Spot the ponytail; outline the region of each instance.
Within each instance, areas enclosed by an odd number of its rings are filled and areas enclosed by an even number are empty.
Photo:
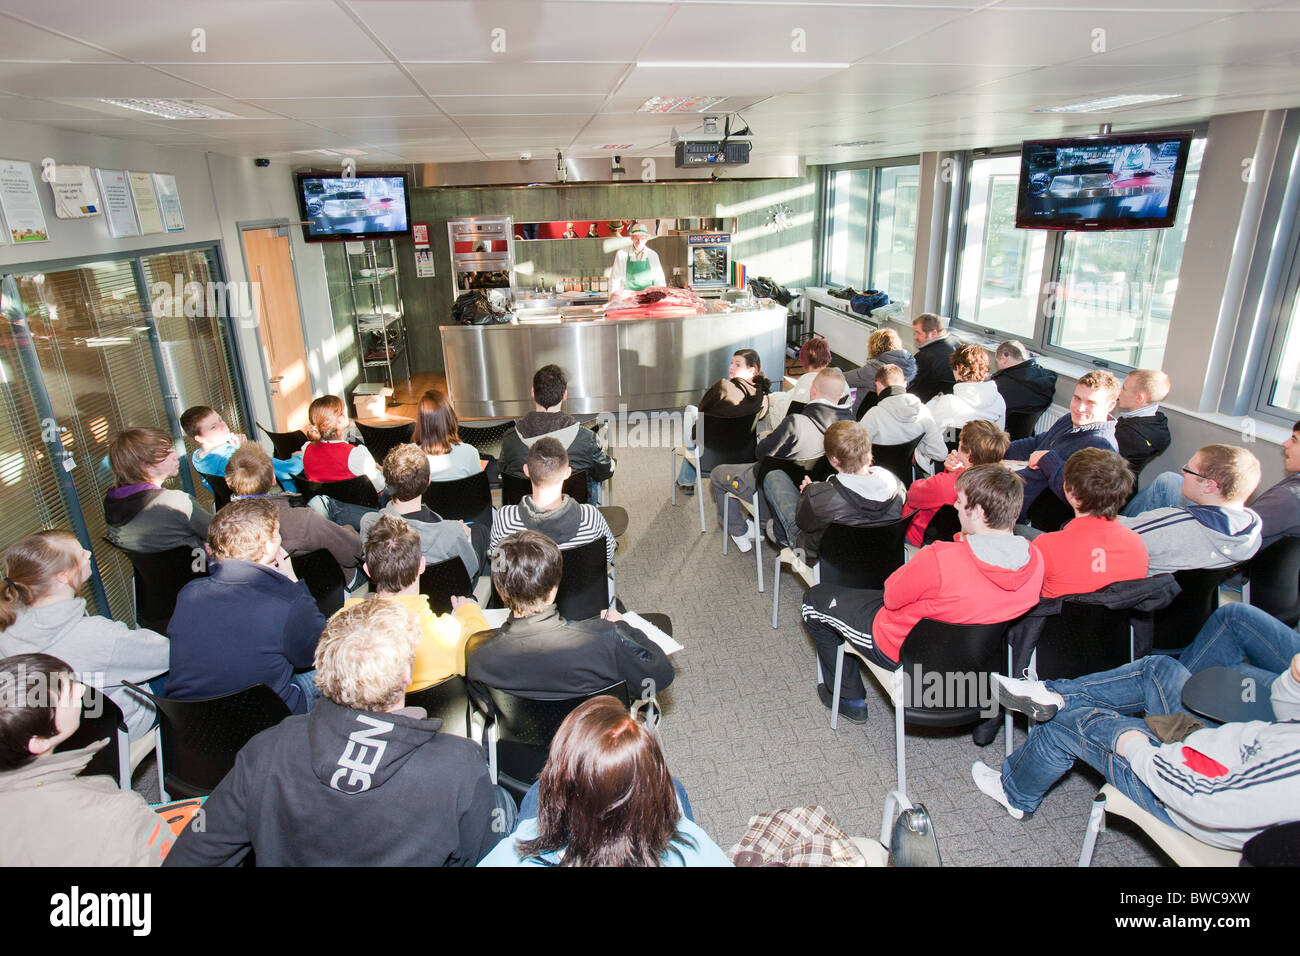
[[[0,631],[7,630],[16,621],[19,610],[29,607],[50,590],[55,575],[76,567],[79,559],[80,542],[71,532],[59,530],[47,530],[30,535],[13,544],[4,554],[4,575],[0,585]]]
[[[346,406],[340,397],[333,395],[325,395],[314,400],[309,407],[309,421],[302,429],[312,443],[324,440],[334,440],[340,437],[346,420]]]

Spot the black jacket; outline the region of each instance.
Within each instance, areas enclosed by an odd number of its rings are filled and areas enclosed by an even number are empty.
[[[955,381],[950,364],[950,357],[960,344],[950,333],[942,337],[927,343],[919,348],[914,356],[918,373],[907,389],[919,397],[923,403],[939,394],[951,394]]]
[[[532,444],[542,437],[554,437],[566,447],[570,466],[574,472],[585,471],[593,481],[600,482],[610,477],[614,470],[611,459],[601,448],[594,432],[578,423],[573,417],[562,412],[544,412],[532,411],[518,421],[515,428],[503,436],[499,466],[502,471],[523,479],[523,465]]]
[[[802,409],[785,416],[777,427],[757,443],[757,458],[772,457],[791,460],[805,460],[819,458],[824,454],[825,431],[837,420],[853,421],[853,410],[846,406],[835,406],[820,402],[811,402]]]
[[[1051,404],[1055,395],[1057,377],[1056,373],[1044,368],[1031,359],[1019,364],[997,372],[990,378],[996,385],[1005,402],[1007,414],[1041,412]]]
[[[654,693],[672,684],[674,669],[664,652],[641,632],[625,622],[609,622],[599,618],[576,622],[566,621],[552,603],[536,615],[525,618],[509,618],[501,628],[475,634],[466,645],[466,678],[521,697],[543,700],[563,699],[589,694],[625,680],[632,698],[640,698],[647,686]]]
[[[811,565],[818,560],[820,543],[827,527],[835,522],[855,526],[870,526],[888,523],[901,517],[906,495],[903,485],[891,474],[895,488],[891,497],[880,500],[862,497],[847,486],[836,474],[824,482],[811,482],[800,497],[796,513],[796,521],[799,529],[795,544],[805,552],[804,561]],[[883,469],[874,469],[882,475],[890,475]]]
[[[493,828],[494,794],[482,749],[472,741],[440,733],[441,720],[427,718],[420,707],[389,714],[356,711],[321,698],[310,715],[289,718],[254,737],[237,755],[235,765],[204,804],[204,830],[186,829],[164,862],[167,866],[236,865],[253,849],[258,866],[474,866],[502,837]]]
[[[1152,416],[1121,417],[1116,420],[1115,438],[1119,453],[1123,457],[1137,468],[1147,461],[1165,451],[1171,443],[1171,436],[1167,416],[1159,410]]]

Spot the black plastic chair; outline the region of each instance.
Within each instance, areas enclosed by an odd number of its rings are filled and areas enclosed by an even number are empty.
[[[283,460],[287,460],[300,451],[308,441],[306,434],[300,430],[281,433],[272,431],[259,424],[259,426],[273,444],[273,457]]]
[[[365,445],[376,462],[381,463],[392,448],[411,442],[414,430],[414,421],[391,426],[372,426],[357,422],[356,424]]]
[[[815,459],[795,460],[767,456],[760,461],[755,470],[753,498],[743,498],[729,490],[723,498],[722,531],[723,555],[728,555],[730,537],[728,533],[730,502],[736,500],[741,511],[750,515],[757,525],[763,493],[763,482],[770,472],[779,470],[788,475],[797,489],[805,476],[818,480],[828,476],[831,470],[824,456]],[[764,592],[764,575],[762,563],[763,548],[761,534],[753,550],[755,559],[759,593]]]
[[[309,553],[290,556],[296,577],[305,583],[322,614],[327,618],[343,607],[346,595],[346,578],[336,559],[330,551],[322,548]]]
[[[474,699],[484,711],[487,722],[485,732],[490,766],[494,779],[519,801],[539,776],[548,758],[551,741],[564,719],[583,702],[596,697],[611,696],[627,707],[631,704],[626,682],[620,682],[588,695],[556,700],[541,700],[519,697],[504,691],[480,685]]]
[[[460,557],[454,557],[425,568],[419,579],[419,592],[427,597],[431,608],[435,614],[451,613],[452,608],[450,599],[454,596],[473,596],[473,584]]]
[[[1244,601],[1267,612],[1291,627],[1295,627],[1300,618],[1300,536],[1284,536],[1260,551],[1246,565],[1247,588],[1243,597]]]
[[[703,481],[717,464],[747,464],[757,461],[756,417],[746,416],[730,418],[701,413],[696,424],[695,448],[692,452],[685,445],[672,447],[670,458],[670,470],[671,503],[675,506],[680,459],[695,461],[696,481],[695,492],[699,509],[701,534],[707,532],[703,496]]]
[[[134,572],[136,619],[138,626],[164,635],[174,610],[177,597],[181,589],[193,579],[206,576],[206,557],[201,547],[181,546],[161,552],[136,552],[118,548],[131,562]],[[196,564],[205,570],[194,570]]]
[[[1033,669],[1037,680],[1069,679],[1109,670],[1132,660],[1133,640],[1129,609],[1109,609],[1099,604],[1083,604],[1068,600],[1063,601],[1060,613],[1046,619],[1035,650]]]
[[[199,472],[202,478],[207,481],[212,491],[215,510],[219,510],[227,505],[231,501],[232,493],[224,477]]]
[[[1174,576],[1182,592],[1165,608],[1156,612],[1154,620],[1154,648],[1162,650],[1179,650],[1189,645],[1219,605],[1219,587],[1230,577],[1242,569],[1240,565],[1224,568],[1175,571]]]
[[[458,675],[452,675],[442,681],[416,692],[406,694],[405,706],[418,706],[425,710],[428,717],[443,720],[443,732],[466,738],[471,737],[470,708],[470,696],[465,678]]]
[[[808,403],[806,402],[791,401],[787,409],[787,415],[794,414],[801,412],[807,407]]]
[[[158,697],[142,687],[124,681],[130,688],[153,702],[159,714],[159,728],[157,750],[161,803],[176,798],[198,797],[210,793],[233,766],[238,752],[253,736],[277,724],[291,713],[283,700],[265,684],[258,684],[220,697],[189,701]]]
[[[318,495],[323,495],[343,503],[378,509],[379,505],[378,495],[370,479],[364,476],[356,476],[342,481],[322,482],[314,482],[297,475],[293,480],[305,502]]]
[[[1049,488],[1043,488],[1031,504],[1026,515],[1026,520],[1029,525],[1043,532],[1056,532],[1075,516],[1073,509]]]
[[[99,689],[86,684],[82,702],[81,717],[78,729],[55,748],[55,753],[79,750],[107,737],[108,742],[77,775],[84,777],[104,774],[110,777],[124,790],[131,790],[131,769],[129,763],[129,740],[123,714],[117,704]]]
[[[961,531],[960,518],[954,505],[942,505],[935,513],[927,525],[923,534],[923,546],[939,541],[953,541],[957,533]]]
[[[502,505],[512,505],[520,503],[525,496],[531,494],[532,489],[530,479],[511,475],[503,472],[501,477]],[[589,503],[590,496],[586,470],[574,471],[563,483],[563,493],[580,503]]]
[[[602,536],[579,547],[562,550],[563,567],[556,602],[560,614],[568,620],[579,621],[594,618],[610,606],[606,556],[607,541]]]
[[[492,503],[490,483],[485,470],[465,478],[447,481],[432,481],[422,496],[423,503],[431,510],[446,520],[474,521],[482,519],[486,511],[489,519]]]
[[[514,429],[516,424],[514,419],[487,425],[468,425],[461,421],[458,427],[458,434],[462,442],[471,445],[485,457],[489,454],[495,458],[499,458],[501,446],[505,434]]]
[[[880,445],[872,443],[872,463],[887,470],[902,482],[905,487],[910,485],[913,478],[913,458],[916,448],[923,436],[919,435],[908,442],[892,445]]]
[[[860,422],[871,408],[875,407],[879,402],[879,394],[873,389],[869,389],[862,395],[855,413],[855,420]]]
[[[1046,409],[1045,407],[1038,410],[1026,412],[1006,412],[1006,429],[1012,442],[1030,437],[1034,434],[1034,429],[1038,420]]]

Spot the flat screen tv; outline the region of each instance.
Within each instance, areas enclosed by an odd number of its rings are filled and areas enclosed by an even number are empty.
[[[309,242],[393,238],[410,234],[409,192],[407,174],[399,172],[358,173],[353,179],[335,175],[300,172],[296,174],[297,194],[304,224],[304,239]]]
[[[1023,144],[1016,221],[1018,228],[1092,230],[1167,228],[1173,226],[1193,133],[1184,132],[1086,136],[1067,139],[1028,141]]]

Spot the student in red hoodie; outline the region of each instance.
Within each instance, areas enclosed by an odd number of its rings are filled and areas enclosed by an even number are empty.
[[[1043,576],[1043,559],[1027,540],[1012,533],[1022,503],[1023,487],[1018,477],[998,464],[967,468],[956,482],[958,512],[963,531],[954,542],[938,542],[926,547],[886,580],[884,591],[851,589],[833,585],[819,585],[804,593],[802,616],[815,644],[824,675],[834,675],[838,645],[846,639],[869,660],[889,669],[897,669],[903,643],[913,626],[923,618],[958,624],[991,623],[1015,618],[1038,604]],[[839,714],[860,724],[867,720],[865,689],[857,666],[845,666],[841,681]],[[832,690],[822,683],[818,688],[819,697],[829,709],[833,700]]]
[[[1010,436],[992,421],[975,420],[964,425],[960,433],[958,449],[947,456],[944,471],[931,477],[914,481],[908,491],[904,513],[917,513],[908,531],[907,541],[918,547],[922,545],[925,531],[933,517],[942,506],[956,504],[956,481],[963,470],[970,466],[997,463],[1002,460],[1010,443]]]
[[[1093,592],[1116,582],[1146,578],[1148,571],[1148,555],[1141,536],[1115,519],[1133,491],[1134,477],[1128,463],[1117,453],[1095,448],[1076,451],[1066,462],[1064,478],[1065,495],[1076,516],[1059,531],[1040,535],[1033,539],[1033,547],[1043,556],[1045,569],[1042,596],[1048,598]]]

